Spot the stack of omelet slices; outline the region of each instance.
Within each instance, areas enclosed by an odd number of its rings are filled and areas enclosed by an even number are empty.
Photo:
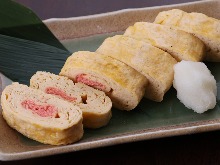
[[[204,60],[216,62],[220,62],[220,21],[200,13],[187,13],[178,9],[160,12],[153,23],[145,22],[137,22],[132,26],[128,27],[123,35],[117,35],[106,39],[95,52],[81,51],[73,53],[66,61],[61,71],[59,76],[51,73],[43,72],[38,72],[30,79],[30,87],[21,84],[15,83],[5,88],[1,97],[1,102],[3,110],[3,117],[10,126],[26,136],[30,138],[46,144],[59,145],[73,143],[79,140],[83,137],[84,127],[91,128],[98,128],[107,125],[110,120],[112,115],[111,110],[112,105],[118,109],[129,111],[135,109],[143,97],[157,102],[161,102],[173,83],[174,75],[174,65],[183,60],[199,62]]]
[[[122,110],[131,110],[135,108],[143,97],[158,102],[162,101],[166,92],[172,87],[174,73],[173,66],[182,60],[198,62],[203,60],[219,62],[220,60],[219,46],[220,40],[220,21],[200,13],[187,13],[178,9],[172,10],[159,13],[154,23],[144,22],[138,22],[126,29],[124,35],[117,35],[106,39],[95,52],[81,51],[74,53],[68,58],[59,75],[67,76],[75,82],[81,82],[100,90],[104,91],[111,99],[115,107]]]

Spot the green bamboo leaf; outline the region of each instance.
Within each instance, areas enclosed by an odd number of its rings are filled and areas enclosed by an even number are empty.
[[[51,32],[36,14],[31,10],[13,1],[9,0],[0,0],[0,34],[2,34],[14,37],[43,43],[57,47],[66,50],[65,48],[59,41]]]
[[[37,71],[48,71],[53,73],[58,74],[64,63],[66,59],[70,54],[66,49],[60,42],[50,31],[38,17],[29,9],[21,5],[10,0],[0,0],[0,71],[5,75],[14,81],[17,81],[28,85],[30,77]]]
[[[68,51],[49,45],[42,43],[17,38],[0,34],[0,71],[5,75],[14,81],[17,81],[28,85],[31,77],[36,71],[46,71],[51,72],[57,74],[59,73],[67,58],[70,54]]]

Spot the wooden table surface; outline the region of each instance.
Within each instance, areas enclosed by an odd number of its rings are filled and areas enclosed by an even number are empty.
[[[6,162],[0,162],[0,164],[20,164],[24,165],[29,164],[34,164],[38,165],[43,164],[64,164],[62,165],[70,164],[74,165],[75,164],[179,164],[202,164],[207,165],[220,164],[220,131],[215,131],[211,132],[198,134],[181,136],[150,140],[113,146],[94,149],[63,154],[39,158],[25,160]],[[34,10],[40,18],[44,19],[56,17],[70,17],[95,14],[109,11],[113,11],[125,8],[144,7],[169,4],[188,2],[194,0],[157,0],[111,0],[107,1],[103,0],[15,0],[27,6]]]

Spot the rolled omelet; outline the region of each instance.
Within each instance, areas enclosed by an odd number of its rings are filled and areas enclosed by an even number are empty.
[[[68,58],[61,71],[59,75],[66,76],[71,79],[75,82],[80,82],[92,87],[100,90],[105,92],[111,99],[114,107],[123,110],[131,110],[135,108],[143,97],[144,93],[147,83],[147,79],[141,74],[129,66],[113,58],[106,55],[102,55],[94,52],[80,51],[75,53]]]
[[[159,13],[156,18],[154,22],[155,23],[163,25],[168,25],[185,31],[191,33],[197,37],[204,42],[207,48],[206,51],[206,55],[205,60],[215,62],[220,62],[220,20],[210,17],[206,16],[205,14],[193,12],[192,13],[188,13],[178,9],[171,9],[173,10],[164,11]]]
[[[146,89],[145,93],[145,97],[154,101],[158,102],[162,101],[165,93],[169,90],[172,85],[174,74],[173,67],[177,62],[171,55],[145,42],[134,39],[126,36],[121,35],[117,35],[106,39],[96,51],[98,53],[106,55],[108,54],[112,57],[125,63],[133,68],[142,74],[148,79],[149,83]]]
[[[168,26],[145,22],[138,22],[128,28],[127,28],[124,34],[125,36],[129,36],[136,39],[141,40],[161,49],[167,52],[173,56],[177,61],[185,60],[192,61],[202,61],[204,57],[205,47],[204,43],[199,39],[191,34],[187,32]]]
[[[82,113],[78,106],[75,106],[68,102],[60,99],[36,89],[29,88],[28,86],[16,83],[14,83],[6,87],[3,91],[1,97],[2,110],[3,118],[7,121],[8,125],[27,137],[35,140],[42,143],[54,145],[62,145],[72,143],[77,141],[81,139],[83,135]]]
[[[112,106],[112,102],[108,96],[106,96],[104,92],[93,88],[81,83],[75,83],[71,80],[66,77],[62,76],[60,76],[47,72],[38,71],[38,72],[31,77],[30,82],[30,87],[44,91],[45,93],[53,95],[59,98],[67,101],[75,105],[79,106],[82,111],[83,115],[83,126],[86,128],[98,128],[107,125],[110,120],[112,115],[111,110]]]

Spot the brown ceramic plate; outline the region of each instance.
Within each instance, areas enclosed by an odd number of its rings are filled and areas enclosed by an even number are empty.
[[[54,146],[41,144],[25,137],[9,127],[0,114],[0,130],[1,134],[0,147],[0,160],[14,160],[30,158],[58,154],[112,145],[129,142],[180,135],[216,130],[220,129],[220,119],[219,94],[217,97],[217,104],[215,108],[206,112],[203,114],[198,114],[184,107],[176,97],[176,91],[172,88],[165,96],[164,100],[160,103],[152,102],[146,99],[143,99],[137,108],[130,112],[123,112],[113,108],[113,116],[108,126],[100,129],[93,130],[87,129],[82,140],[74,144],[63,146]],[[219,19],[220,17],[220,1],[201,1],[190,3],[158,7],[135,9],[128,9],[109,13],[90,16],[62,19],[52,19],[44,21],[51,30],[63,43],[70,51],[74,52],[80,50],[87,50],[94,51],[102,42],[105,38],[124,31],[128,26],[133,24],[138,21],[147,21],[152,22],[156,16],[160,11],[167,10],[173,8],[179,8],[189,12],[200,12]],[[207,63],[208,67],[214,75],[219,87],[220,75],[220,66],[216,63]]]

